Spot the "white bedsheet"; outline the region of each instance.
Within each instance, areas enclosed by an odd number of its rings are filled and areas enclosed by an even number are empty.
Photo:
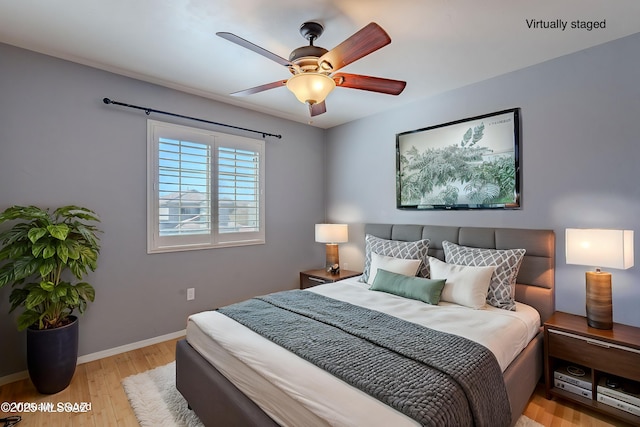
[[[192,346],[278,423],[284,426],[353,426],[374,425],[415,426],[416,422],[359,390],[264,338],[218,312],[210,311],[190,315],[187,327],[187,340]],[[503,371],[538,332],[540,319],[535,309],[518,302],[515,313],[490,307],[482,310],[475,310],[449,303],[434,306],[381,292],[369,291],[368,286],[352,278],[335,283],[317,286],[306,290],[389,314],[435,329],[463,336],[484,345],[494,353]]]

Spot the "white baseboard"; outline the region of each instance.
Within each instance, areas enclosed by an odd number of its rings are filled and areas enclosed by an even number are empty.
[[[180,338],[186,335],[186,328],[172,333],[144,340],[109,349],[85,355],[79,357],[77,363],[78,365],[134,350],[152,345],[173,339]],[[0,386],[25,379],[29,377],[27,370],[1,377],[0,378]]]
[[[23,371],[1,377],[0,378],[0,386],[25,379],[29,377],[28,372],[29,371]]]
[[[180,331],[140,341],[106,350],[85,355],[78,358],[78,364],[81,364],[112,356],[152,345],[173,339],[179,338],[186,335],[186,329]]]

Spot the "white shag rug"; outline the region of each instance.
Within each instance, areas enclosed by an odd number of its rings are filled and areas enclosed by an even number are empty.
[[[159,426],[168,427],[204,427],[204,425],[188,407],[185,399],[176,388],[175,375],[175,361],[166,365],[138,374],[125,378],[122,383],[132,408],[141,427],[155,427]]]
[[[187,403],[180,393],[176,388],[175,381],[175,361],[166,365],[138,374],[127,377],[122,382],[131,405],[141,427],[204,427],[203,423],[197,417],[194,412],[188,409]],[[543,427],[542,425],[522,415],[514,427]]]

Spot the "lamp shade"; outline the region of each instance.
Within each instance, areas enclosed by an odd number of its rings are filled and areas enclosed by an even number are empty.
[[[315,224],[315,241],[322,243],[343,243],[348,242],[348,228],[347,224]]]
[[[334,80],[325,74],[309,72],[293,75],[287,82],[286,86],[296,97],[300,102],[305,103],[314,104],[323,102],[329,93],[334,89],[336,85]]]
[[[566,229],[566,264],[588,265],[595,267],[603,267],[619,269],[628,269],[634,265],[633,241],[633,230],[589,229]]]

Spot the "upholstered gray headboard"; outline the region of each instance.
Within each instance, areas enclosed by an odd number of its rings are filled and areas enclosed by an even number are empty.
[[[516,291],[516,300],[527,304],[537,309],[543,323],[555,310],[555,233],[551,230],[468,227],[392,224],[365,224],[365,233],[389,240],[412,241],[423,239],[429,239],[429,255],[444,260],[444,254],[441,241],[446,240],[460,245],[481,248],[504,249],[515,249],[522,248],[527,250],[517,278]]]

